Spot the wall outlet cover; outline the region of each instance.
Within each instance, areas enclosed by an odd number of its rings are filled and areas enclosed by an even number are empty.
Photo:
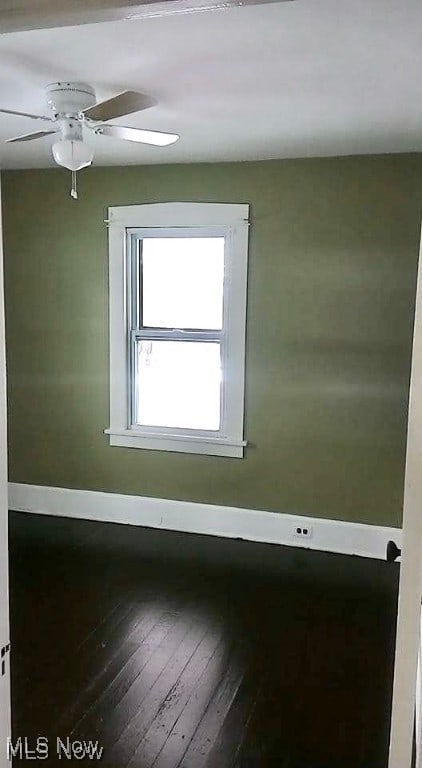
[[[304,539],[308,539],[312,538],[313,534],[313,530],[312,526],[305,522],[305,523],[296,524],[293,529],[293,534],[295,538]]]

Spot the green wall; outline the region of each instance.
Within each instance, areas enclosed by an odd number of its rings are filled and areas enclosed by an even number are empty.
[[[422,154],[244,163],[112,168],[94,168],[80,173],[79,202],[69,199],[70,174],[59,169],[3,172],[7,341],[9,396],[10,480],[17,482],[100,490],[232,505],[389,525],[399,524],[401,516],[409,371],[421,207]],[[104,221],[107,206],[173,200],[251,203],[252,215],[248,303],[246,433],[249,444],[244,460],[109,447],[103,428],[108,427],[107,237]]]

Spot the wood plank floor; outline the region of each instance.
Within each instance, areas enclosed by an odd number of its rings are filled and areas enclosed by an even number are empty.
[[[103,750],[101,765],[117,768],[386,768],[398,577],[398,565],[287,548],[108,524],[10,513],[12,684],[13,737],[27,737],[31,746],[37,736],[48,736],[50,752],[45,765],[64,766],[56,751],[56,738],[98,741]],[[87,757],[79,763],[93,764]]]

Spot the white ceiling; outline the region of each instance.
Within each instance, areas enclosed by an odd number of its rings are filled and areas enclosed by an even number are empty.
[[[84,80],[95,86],[99,100],[127,89],[141,90],[158,98],[159,105],[148,110],[114,122],[134,126],[180,132],[181,141],[168,148],[152,148],[104,137],[93,138],[96,165],[235,160],[387,152],[422,151],[422,0],[298,0],[294,2],[235,8],[184,15],[0,35],[0,106],[45,114],[43,86],[55,80]],[[53,165],[50,138],[19,145],[4,145],[3,139],[38,129],[43,125],[24,118],[0,115],[0,165],[5,168],[42,167]]]

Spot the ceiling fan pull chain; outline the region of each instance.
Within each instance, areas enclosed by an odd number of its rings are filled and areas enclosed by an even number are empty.
[[[72,186],[70,194],[73,199],[78,199],[77,186],[76,171],[72,171]]]

